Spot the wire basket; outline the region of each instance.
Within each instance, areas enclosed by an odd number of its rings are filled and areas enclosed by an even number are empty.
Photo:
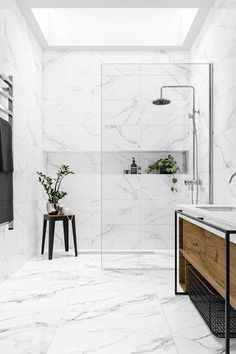
[[[211,331],[216,337],[223,338],[225,337],[225,301],[223,297],[209,284],[193,266],[189,264],[187,267],[187,288],[188,294],[191,300]],[[236,335],[236,312],[230,305],[230,337],[235,339]]]

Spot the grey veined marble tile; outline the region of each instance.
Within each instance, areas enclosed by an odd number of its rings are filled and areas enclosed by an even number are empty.
[[[166,354],[189,354],[189,352],[199,354],[215,354],[223,352],[224,340],[217,339],[212,335],[202,319],[187,297],[178,297],[174,295],[173,252],[161,251],[155,254],[105,254],[104,259],[111,269],[101,269],[101,254],[80,254],[77,259],[70,254],[66,256],[61,250],[50,262],[46,257],[37,257],[26,264],[4,283],[0,285],[0,352],[6,354],[76,354],[89,353],[108,354],[112,353],[119,354],[149,353]],[[235,353],[235,340],[231,340],[232,353]]]

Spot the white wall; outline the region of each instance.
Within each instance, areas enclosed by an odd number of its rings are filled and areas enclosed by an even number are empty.
[[[217,0],[211,10],[203,26],[190,51],[190,57],[191,61],[214,62],[214,163],[214,203],[235,203],[236,193],[236,180],[231,184],[228,183],[229,178],[232,173],[236,171],[236,69],[236,52],[235,48],[236,44],[236,2],[233,0]],[[203,98],[199,97],[199,105],[202,106]],[[197,81],[202,78],[199,75]]]
[[[37,182],[35,171],[42,168],[42,51],[13,0],[0,0],[0,71],[5,75],[12,75],[14,82],[14,130],[13,134],[14,142],[14,201],[15,229],[10,232],[6,226],[0,226],[0,281],[7,277],[35,254],[37,249],[39,235],[41,235],[41,190]]]
[[[128,175],[122,175],[123,169],[130,166],[133,155],[144,172],[150,163],[155,161],[162,157],[166,157],[170,153],[181,160],[181,151],[189,151],[189,122],[188,118],[189,106],[189,90],[180,89],[176,90],[168,89],[164,92],[164,97],[168,97],[171,101],[171,105],[161,106],[152,105],[152,101],[160,96],[160,88],[164,85],[189,85],[189,66],[178,64],[170,65],[166,62],[166,65],[150,64],[115,64],[103,66],[102,89],[102,198],[102,245],[105,250],[143,249],[150,250],[170,249],[174,247],[174,208],[177,203],[185,203],[189,201],[187,188],[183,184],[186,174],[179,175],[178,192],[170,192],[170,176],[157,174],[153,175],[143,173],[139,176]],[[119,170],[113,169],[116,162]],[[182,163],[180,165],[183,174]],[[133,110],[131,114],[130,106]]]
[[[214,62],[214,117],[215,121],[214,162],[214,199],[216,203],[234,203],[236,195],[236,181],[232,185],[228,185],[228,178],[236,169],[236,111],[235,107],[236,87],[236,57],[235,46],[236,30],[235,26],[236,4],[234,0],[220,0],[216,1],[190,51],[190,60],[188,52],[177,51],[169,52],[155,50],[151,51],[97,51],[45,52],[42,59],[42,51],[13,0],[0,0],[0,65],[2,73],[14,76],[14,108],[15,112],[14,127],[14,150],[15,170],[14,179],[15,231],[8,231],[6,226],[0,227],[0,280],[5,278],[26,261],[36,252],[38,241],[41,234],[41,190],[35,177],[35,170],[43,170],[41,150],[45,151],[45,168],[51,173],[55,172],[55,166],[68,161],[76,171],[76,183],[69,179],[66,187],[73,197],[64,203],[80,210],[78,217],[80,244],[83,248],[98,248],[100,244],[99,234],[100,216],[100,163],[99,152],[100,146],[101,72],[101,63],[114,62],[120,63],[147,62],[161,63],[188,62]],[[201,110],[201,117],[207,116],[206,97],[206,76],[198,70],[192,72],[192,79],[197,89],[197,105]],[[201,176],[207,186],[207,173],[205,160],[207,151],[207,119],[202,119],[199,123],[199,132],[202,138],[200,145]],[[41,100],[42,82],[42,62],[43,60],[44,122],[44,147],[42,143],[42,104]],[[128,116],[135,120],[136,110],[134,100],[128,111]],[[201,188],[201,199],[205,201],[207,189]],[[111,89],[115,89],[112,80],[108,84]],[[163,235],[172,231],[164,227]],[[164,220],[166,215],[160,214],[157,218]]]
[[[189,193],[183,183],[184,175],[180,176],[179,193],[173,194],[170,190],[170,182],[168,176],[122,176],[123,169],[130,165],[133,154],[140,151],[161,150],[189,150],[188,91],[168,92],[169,97],[174,99],[171,106],[161,107],[153,106],[151,101],[159,95],[160,86],[164,84],[187,84],[191,73],[188,67],[178,65],[163,67],[155,65],[123,65],[127,63],[175,63],[188,62],[188,53],[183,51],[170,52],[160,51],[49,51],[44,53],[44,85],[43,89],[44,111],[44,137],[45,167],[48,173],[55,173],[55,167],[63,163],[70,165],[77,175],[68,177],[64,185],[69,194],[61,204],[72,207],[77,216],[77,225],[80,249],[100,249],[101,210],[101,196],[104,201],[103,206],[104,247],[108,249],[135,249],[172,248],[174,240],[173,225],[173,210],[176,203],[189,202]],[[103,66],[103,92],[102,133],[101,130],[101,63],[121,63],[115,66]],[[101,195],[101,168],[100,163],[101,137],[102,135],[102,150],[107,152],[103,157],[103,190]],[[61,230],[58,225],[57,246],[62,247]],[[111,154],[112,150],[119,153],[115,156]],[[124,154],[128,149],[130,156]]]

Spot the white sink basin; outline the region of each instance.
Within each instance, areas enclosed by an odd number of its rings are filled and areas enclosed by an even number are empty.
[[[225,229],[232,230],[236,230],[236,204],[226,205],[228,204],[206,204],[192,205],[178,205],[178,208],[183,211],[186,216],[190,215],[204,218],[204,220],[208,222],[219,226]],[[235,239],[235,245],[236,243],[236,237]]]
[[[236,212],[236,205],[235,207],[233,206],[222,206],[210,205],[208,206],[196,206],[196,208],[197,208],[209,211],[220,212]]]

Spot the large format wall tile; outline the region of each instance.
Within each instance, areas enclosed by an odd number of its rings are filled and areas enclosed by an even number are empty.
[[[100,138],[100,127],[97,125],[60,125],[58,130],[58,125],[45,124],[44,129],[44,146],[47,151],[98,151],[101,145]]]
[[[125,200],[136,200],[140,199],[141,184],[141,175],[102,175],[102,198],[105,200],[116,200],[120,199]]]
[[[179,202],[178,199],[179,196],[175,194],[173,199],[172,195],[171,198],[165,199],[154,199],[142,200],[141,203],[141,222],[142,224],[153,225],[163,225],[174,224],[174,212],[176,208],[176,204]],[[166,197],[168,197],[168,194],[166,194]]]
[[[173,125],[186,125],[188,122],[188,114],[190,111],[190,106],[188,101],[184,100],[175,100],[170,103],[172,104],[161,106],[157,106],[152,104],[152,100],[159,98],[160,93],[156,92],[152,97],[152,99],[144,100],[141,101],[141,123],[144,127],[145,124],[150,125],[155,125],[159,126],[164,125],[169,125],[170,128]]]
[[[97,76],[84,75],[82,76],[72,75],[68,76],[61,74],[50,76],[44,76],[44,98],[46,101],[60,99],[66,101],[69,105],[71,101],[76,100],[83,101],[100,100],[100,91],[101,79],[99,75]]]
[[[141,74],[141,91],[140,95],[142,100],[148,100],[156,97],[160,97],[160,91],[162,86],[180,86],[189,84],[189,75],[175,76],[174,73],[172,77],[172,75],[147,75]],[[176,101],[181,100],[188,101],[191,93],[190,89],[186,88],[181,88],[163,88],[163,97],[167,97],[172,101]]]
[[[139,98],[140,92],[140,77],[139,75],[135,76],[127,75],[103,75],[102,80],[102,101],[113,100],[128,100],[132,99]]]
[[[236,4],[234,1],[222,0],[216,0],[199,34],[193,44],[190,50],[190,55],[191,61],[206,62],[213,62],[214,66],[214,75],[213,79],[214,99],[213,105],[214,111],[214,163],[213,167],[214,177],[214,202],[224,204],[235,203],[235,184],[228,185],[229,176],[235,171],[236,162],[235,155],[235,136],[236,132],[235,117],[235,77],[236,59],[234,38],[236,34],[235,32]],[[207,93],[208,85],[204,77],[203,70],[191,73],[197,87],[196,93],[197,99],[197,105],[203,113],[207,112],[204,92]],[[207,142],[206,130],[203,124],[199,124],[200,130],[200,137],[204,135]],[[204,124],[206,121],[201,113],[200,118]]]
[[[102,109],[102,123],[105,125],[138,125],[140,122],[140,102],[138,98],[132,98],[134,99],[114,100],[109,100],[109,102],[103,102]]]
[[[157,127],[157,125],[141,125],[141,149],[145,151],[146,150],[156,151],[169,150],[174,150],[181,151],[189,149],[189,125],[185,124],[181,125],[172,124],[170,125],[161,125]]]
[[[179,175],[178,194],[170,191],[171,183],[169,175],[123,175],[123,169],[129,169],[133,156],[144,173],[149,164],[167,155],[167,150],[172,152],[177,149],[176,158],[183,174],[187,171],[189,162],[189,123],[188,118],[190,92],[185,89],[168,89],[167,95],[172,100],[170,105],[162,107],[153,106],[152,100],[158,97],[161,85],[187,84],[189,79],[190,71],[188,66],[179,64],[173,65],[152,65],[151,62],[187,62],[185,53],[145,52],[125,51],[109,52],[77,52],[45,52],[44,57],[44,159],[48,173],[55,174],[56,167],[61,164],[69,164],[76,174],[68,178],[63,187],[69,194],[62,203],[65,207],[71,207],[77,216],[77,227],[79,231],[79,244],[82,249],[99,249],[102,243],[104,249],[111,250],[171,248],[173,244],[173,212],[176,203],[189,201],[189,194],[183,182],[187,174]],[[56,246],[63,247],[61,231],[58,227],[56,238]],[[140,61],[149,63],[142,65],[132,63]],[[101,225],[104,233],[101,241]],[[164,204],[168,210],[163,209]]]
[[[103,125],[102,128],[102,151],[126,151],[128,150],[139,151],[141,146],[140,143],[140,125]]]
[[[102,248],[105,252],[105,250],[135,250],[142,249],[141,236],[141,229],[139,224],[130,225],[124,224],[107,224],[109,225],[102,224]]]
[[[13,231],[9,231],[7,226],[0,226],[0,282],[7,277],[23,264],[29,260],[38,250],[39,235],[41,235],[41,202],[42,198],[41,189],[37,181],[36,170],[42,170],[43,160],[42,133],[42,51],[38,43],[35,39],[17,6],[13,0],[5,1],[0,1],[0,69],[2,74],[13,76],[14,111],[13,128],[14,156],[14,222],[15,226]]]
[[[171,181],[171,175],[150,174],[148,175],[141,175],[141,199],[143,200],[147,199],[154,200],[167,199],[171,201],[176,201],[176,203],[180,202],[181,203],[189,197],[189,193],[187,188],[184,184],[184,180],[189,178],[189,174],[180,174],[176,175],[178,181],[176,185],[178,192],[172,192],[170,188],[172,184]]]
[[[168,224],[164,225],[160,224],[156,225],[148,225],[148,224],[142,226],[142,236],[141,234],[142,249],[158,250],[169,249],[173,249],[174,247],[174,225],[172,224]]]
[[[101,106],[101,101],[79,100],[74,100],[68,103],[67,101],[61,99],[49,100],[45,99],[44,102],[44,108],[43,106],[45,121],[44,119],[45,124],[64,125],[68,124],[79,125],[79,124],[84,125],[88,125],[97,123],[98,125],[99,121],[97,115]]]
[[[125,199],[127,200],[102,200],[101,206],[102,210],[102,223],[105,224],[116,224],[130,225],[135,224],[139,225],[140,223],[141,214],[140,205],[140,201],[136,200],[129,200]]]

